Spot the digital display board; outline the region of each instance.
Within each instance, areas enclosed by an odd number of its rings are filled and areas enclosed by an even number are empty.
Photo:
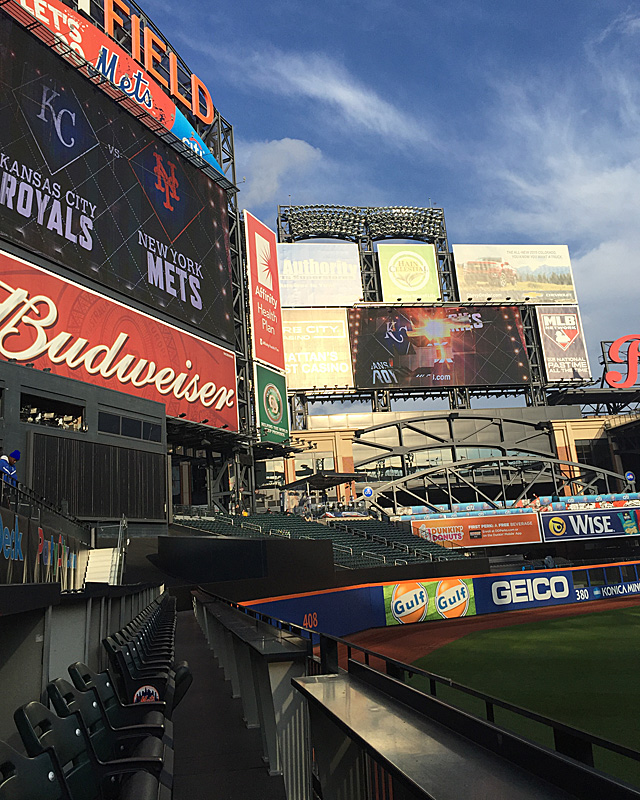
[[[582,380],[591,378],[586,345],[578,307],[574,306],[541,306],[536,308],[539,329],[547,378],[549,382]]]
[[[282,333],[282,312],[280,298],[276,237],[274,232],[248,212],[244,210],[245,226],[245,236],[248,270],[252,328],[252,344],[254,357],[280,370],[285,369]]]
[[[321,387],[353,388],[353,377],[346,309],[284,309],[283,314],[283,334],[287,380],[290,389],[310,389]]]
[[[361,301],[363,294],[358,245],[351,243],[295,242],[278,244],[278,256],[282,306],[295,308],[348,306]]]
[[[435,246],[431,244],[410,244],[404,245],[378,244],[378,261],[384,302],[437,302],[442,295],[438,273]]]
[[[543,538],[544,542],[555,542],[563,540],[591,539],[630,535],[640,535],[640,514],[637,508],[623,508],[562,512],[550,512],[541,514],[541,518]]]
[[[530,375],[520,314],[516,307],[459,307],[441,308],[404,307],[400,308],[358,308],[348,310],[355,384],[357,389],[468,386],[527,385]]]
[[[461,517],[453,517],[445,519],[412,520],[412,530],[414,535],[448,548],[467,548],[517,544],[539,543],[541,539],[539,522],[537,512],[510,515],[496,515]]]
[[[226,196],[219,186],[163,145],[151,132],[4,14],[0,16],[0,101],[4,117],[0,132],[0,222],[4,236],[26,248],[137,301],[226,342],[234,342]]]
[[[486,245],[462,244],[452,246],[456,268],[456,275],[461,299],[479,302],[489,299],[495,301],[545,303],[573,303],[577,302],[568,248],[566,245]]]
[[[52,373],[163,403],[167,414],[216,427],[238,431],[235,356],[227,350],[176,328],[0,251],[0,357],[23,364],[32,363],[36,369],[49,369]]]
[[[210,126],[215,110],[208,88],[196,75],[186,75],[175,54],[146,18],[142,26],[140,16],[131,13],[128,7],[118,0],[103,0],[102,30],[61,0],[19,0],[20,10],[24,9],[59,39],[63,50],[70,49],[69,59],[81,66],[84,58],[101,75],[131,99],[143,111],[149,114],[222,175],[221,167],[193,126],[174,102],[172,98],[181,104],[187,114]],[[31,18],[15,9],[10,2],[4,8],[23,24],[31,24]],[[169,68],[167,78],[157,71],[157,64],[164,59]],[[117,37],[121,43],[129,42],[129,52],[113,40]],[[80,1],[78,5],[90,10],[89,0]],[[93,4],[92,11],[99,11],[97,4]],[[80,58],[74,59],[76,53]]]

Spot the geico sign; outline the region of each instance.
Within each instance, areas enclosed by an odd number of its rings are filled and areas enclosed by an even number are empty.
[[[494,604],[499,605],[505,605],[535,601],[547,601],[551,599],[559,599],[568,597],[570,592],[569,585],[566,577],[558,575],[550,578],[544,577],[527,578],[497,581],[492,584],[491,593]]]

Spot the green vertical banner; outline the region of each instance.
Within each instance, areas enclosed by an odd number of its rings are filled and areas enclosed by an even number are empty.
[[[476,615],[476,610],[473,583],[473,579],[451,578],[444,578],[440,580],[420,581],[407,581],[397,584],[384,585],[383,589],[386,621],[386,626],[444,619],[453,619]]]
[[[258,436],[261,441],[280,443],[290,437],[286,379],[284,375],[255,363],[255,384]]]
[[[437,302],[441,296],[435,248],[433,244],[419,244],[403,245],[379,244],[378,248],[379,266],[384,302]]]

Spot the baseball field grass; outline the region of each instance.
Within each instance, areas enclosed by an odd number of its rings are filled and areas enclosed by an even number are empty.
[[[470,633],[414,662],[416,666],[501,699],[640,751],[640,606],[592,613],[574,617],[553,619]],[[496,708],[495,723],[548,746],[552,746],[552,733],[540,724],[517,716],[511,712]],[[640,763],[633,764],[615,754],[610,755],[600,748],[594,748],[595,767],[640,786]],[[438,698],[483,717],[485,703],[444,686],[438,686]],[[421,688],[424,679],[417,677],[410,682]]]

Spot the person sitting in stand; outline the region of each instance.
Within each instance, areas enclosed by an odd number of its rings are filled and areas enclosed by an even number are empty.
[[[15,465],[20,459],[20,451],[15,450],[8,455],[2,455],[0,458],[0,478],[13,486],[17,486],[17,470]]]

